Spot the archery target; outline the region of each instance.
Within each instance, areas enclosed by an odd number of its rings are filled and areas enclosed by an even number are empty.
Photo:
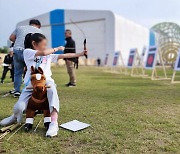
[[[131,49],[130,52],[128,60],[128,67],[131,68],[132,68],[134,62],[136,51],[136,49]]]
[[[157,47],[150,47],[148,53],[146,62],[145,67],[147,69],[153,69],[155,65],[155,61],[157,52]]]
[[[115,52],[114,58],[113,61],[113,66],[117,66],[119,60],[119,56],[120,52]]]
[[[107,65],[108,64],[108,60],[109,54],[106,54],[105,58],[104,65]]]
[[[176,71],[180,71],[180,52],[179,50],[178,55],[175,63],[174,70]]]

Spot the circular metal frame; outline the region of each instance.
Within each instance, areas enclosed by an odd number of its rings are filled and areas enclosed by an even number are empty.
[[[160,23],[152,27],[152,29],[155,33],[156,31],[157,39],[157,43],[160,53],[161,51],[162,57],[164,62],[169,63],[174,63],[176,59],[178,51],[180,47],[180,26],[174,23],[168,22],[162,22],[164,23]]]

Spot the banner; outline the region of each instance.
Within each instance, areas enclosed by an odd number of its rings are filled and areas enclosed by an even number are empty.
[[[176,71],[180,71],[180,52],[179,50],[178,55],[175,63],[174,70]]]
[[[136,53],[136,50],[138,49],[131,49],[129,55],[128,62],[128,66],[127,64],[128,68],[132,68],[134,61]]]
[[[146,70],[147,69],[153,69],[155,67],[156,61],[156,57],[158,50],[156,46],[153,46],[149,47],[148,53],[145,65]]]
[[[121,52],[115,52],[113,62],[113,66],[117,66],[118,64],[120,53]]]

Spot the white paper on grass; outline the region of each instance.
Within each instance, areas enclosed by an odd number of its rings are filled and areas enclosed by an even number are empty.
[[[68,122],[60,125],[60,127],[64,128],[68,130],[70,130],[74,132],[84,129],[90,126],[89,124],[84,123],[77,120],[73,120],[73,121]]]

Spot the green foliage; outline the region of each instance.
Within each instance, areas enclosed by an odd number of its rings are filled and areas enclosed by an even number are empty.
[[[52,138],[45,138],[45,130],[42,123],[39,126],[36,133],[31,132],[26,134],[23,129],[22,129],[8,141],[6,141],[7,137],[0,144],[0,151],[3,150],[10,154],[37,154],[35,153],[42,154],[69,154],[73,153],[88,154],[117,154],[121,153],[126,154],[150,154],[167,153],[169,154],[180,153],[180,134],[179,130],[180,122],[180,97],[179,93],[180,89],[180,85],[171,85],[169,81],[152,81],[149,79],[135,78],[118,74],[105,73],[99,68],[81,67],[76,71],[77,75],[77,87],[73,88],[67,88],[63,85],[68,82],[68,78],[65,67],[59,67],[53,68],[53,77],[57,85],[58,94],[60,98],[61,106],[59,117],[59,124],[61,124],[76,119],[91,124],[91,127],[75,133],[62,129],[59,132],[58,137]],[[0,96],[0,106],[1,110],[0,115],[1,119],[12,114],[12,108],[17,99],[12,97],[2,98]],[[0,92],[1,94],[13,88],[7,82],[1,85]],[[35,119],[34,126],[42,119],[42,115],[38,115]],[[8,77],[7,80],[11,81]]]
[[[8,47],[2,47],[4,48],[0,48],[0,53],[8,53]]]

